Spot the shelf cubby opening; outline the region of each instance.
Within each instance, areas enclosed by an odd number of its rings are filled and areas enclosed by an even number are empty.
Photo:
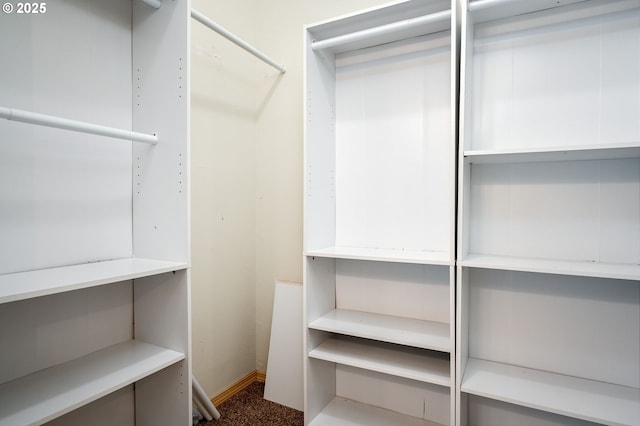
[[[640,373],[637,360],[640,356],[640,281],[471,268],[463,267],[460,297],[467,309],[460,319],[459,386],[463,396],[469,394],[569,417],[597,423],[631,425],[640,422]]]
[[[308,152],[306,199],[307,205],[306,254],[331,257],[439,264],[453,264],[452,228],[453,224],[454,179],[453,118],[451,98],[451,33],[445,31],[360,50],[345,52],[332,56],[333,74],[317,76],[322,79],[329,79],[331,93],[324,94],[327,98],[313,97],[317,90],[310,82],[308,106],[310,120],[307,124]],[[331,128],[331,139],[320,135]]]
[[[505,402],[489,398],[485,398],[471,394],[463,394],[463,410],[466,417],[474,420],[467,423],[471,426],[495,426],[496,424],[515,425],[558,426],[601,426],[603,423],[596,423],[565,416]]]
[[[468,86],[466,93],[473,93],[473,99],[466,102],[464,150],[473,153],[510,153],[488,159],[508,158],[526,161],[528,149],[534,158],[541,155],[553,158],[552,151],[571,151],[566,156],[583,156],[582,150],[601,150],[587,155],[613,155],[616,147],[628,147],[636,158],[640,134],[640,98],[636,95],[640,89],[640,36],[640,8],[636,1],[564,1],[559,7],[517,14],[517,7],[528,8],[558,6],[555,1],[525,2],[507,2],[475,1],[470,3],[467,31],[468,41],[464,58],[467,74],[464,84]],[[489,20],[475,15],[473,6],[495,3],[495,10],[506,15]]]
[[[308,327],[378,340],[434,349],[452,353],[451,320],[451,288],[450,277],[451,267],[429,265],[308,257],[306,261],[309,286],[307,299],[314,301],[313,309],[309,308],[307,315]],[[397,294],[403,294],[403,298],[392,297]]]
[[[628,279],[637,279],[640,273],[640,158],[606,160],[488,164],[467,165],[465,200],[467,238],[461,247],[462,265],[496,267],[554,273],[555,269],[560,273]]]
[[[310,393],[323,392],[326,398],[326,403],[316,409],[305,412],[307,425],[347,425],[354,421],[358,424],[413,426],[451,426],[449,408],[452,395],[451,388],[417,381],[353,367],[320,360],[310,359],[310,370],[331,371],[333,379],[332,388],[313,389]]]

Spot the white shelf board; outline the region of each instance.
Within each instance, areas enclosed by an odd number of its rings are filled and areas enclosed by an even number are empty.
[[[575,11],[579,10],[580,12],[577,16],[583,17],[594,16],[637,8],[637,1],[633,0],[612,0],[602,1],[596,0],[592,1],[588,0],[471,0],[469,3],[468,9],[475,23],[479,23],[522,15],[535,13],[557,8],[561,11],[555,15],[562,15],[564,11],[570,10]],[[550,24],[554,22],[554,19],[547,19],[545,23]],[[560,17],[560,21],[564,21],[567,17]]]
[[[4,303],[101,285],[149,276],[188,268],[188,263],[136,258],[121,259],[97,262],[54,268],[0,275],[0,303]]]
[[[640,158],[640,142],[623,144],[596,146],[554,147],[535,149],[472,150],[464,151],[465,163],[485,164],[492,163],[496,164],[503,163],[540,162],[563,161],[600,160],[634,158]]]
[[[561,2],[557,0],[538,0],[534,1],[528,0],[470,0],[468,10],[473,16],[475,22],[483,22],[544,10],[576,3],[584,2],[586,0],[564,0]]]
[[[309,357],[317,359],[391,375],[428,383],[449,387],[451,386],[450,367],[449,357],[438,354],[416,349],[370,341],[363,340],[332,338],[327,339],[317,347],[309,351]]]
[[[463,377],[461,388],[463,392],[549,412],[594,422],[615,425],[640,425],[640,389],[589,380],[477,359],[469,358]]]
[[[38,425],[56,418],[148,376],[185,358],[185,354],[133,340],[106,348],[77,359],[0,385],[0,426],[31,425]]]
[[[354,401],[339,397],[335,397],[330,402],[309,424],[309,426],[352,426],[356,425],[379,426],[443,426],[439,424],[415,417],[409,416],[392,411]]]
[[[540,273],[581,276],[629,280],[640,280],[640,265],[628,264],[620,264],[584,261],[556,260],[476,254],[469,254],[462,259],[461,266],[468,267],[507,270]]]
[[[325,248],[308,250],[304,253],[308,256],[361,260],[393,262],[421,264],[444,265],[452,265],[453,262],[449,253],[413,250],[387,249],[334,246]]]
[[[449,324],[365,312],[350,310],[336,309],[315,320],[309,324],[309,328],[353,336],[409,346],[446,352],[450,352],[451,347],[450,330]]]

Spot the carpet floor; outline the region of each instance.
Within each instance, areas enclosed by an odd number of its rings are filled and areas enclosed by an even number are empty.
[[[221,415],[220,419],[209,422],[201,421],[198,426],[257,426],[261,425],[266,426],[300,426],[304,424],[303,412],[263,399],[264,391],[264,382],[255,382],[250,385],[223,403],[216,407]]]

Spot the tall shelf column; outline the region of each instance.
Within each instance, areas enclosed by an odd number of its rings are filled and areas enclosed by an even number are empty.
[[[156,9],[139,0],[49,2],[41,13],[0,15],[0,53],[4,61],[0,73],[0,91],[3,95],[0,117],[0,385],[0,425],[185,425],[191,425],[191,364],[189,214],[189,44],[190,4],[189,0],[159,1]]]
[[[448,1],[411,0],[398,2],[309,26],[305,29],[305,248],[304,259],[305,425],[365,424],[370,425],[453,425],[455,421],[454,315],[455,169],[457,56],[456,7]]]
[[[461,94],[457,300],[457,394],[458,425],[533,424],[541,425],[640,424],[640,174],[640,1],[547,1],[475,0],[462,2]]]

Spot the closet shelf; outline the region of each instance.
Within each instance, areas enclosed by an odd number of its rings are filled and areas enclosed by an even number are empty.
[[[314,40],[311,44],[311,48],[315,51],[328,49],[339,52],[386,43],[408,38],[437,32],[446,30],[450,28],[451,10],[447,9],[426,15],[412,18],[358,31],[320,40]]]
[[[138,258],[121,259],[97,262],[61,267],[0,275],[0,304],[91,287],[170,272],[188,268],[188,264],[183,262],[173,262],[161,260]]]
[[[156,134],[151,135],[142,133],[75,120],[16,109],[3,107],[0,107],[0,118],[31,124],[97,135],[146,143],[154,145],[158,143],[158,138]]]
[[[423,350],[357,339],[333,337],[327,339],[317,347],[309,351],[309,357],[316,359],[368,370],[427,383],[450,387],[451,383],[449,356],[435,352],[429,353]]]
[[[463,392],[545,411],[594,422],[615,425],[640,425],[640,389],[589,380],[483,360],[473,358],[469,358],[463,377],[461,388]]]
[[[0,426],[35,425],[47,422],[139,380],[184,359],[185,354],[137,341],[130,341],[121,343],[54,367],[48,368],[27,376],[0,385]]]
[[[473,0],[469,2],[468,10],[473,16],[475,23],[485,22],[512,16],[520,15],[563,6],[576,3],[584,2],[586,0],[564,0],[561,2],[557,0],[538,0],[534,1],[526,0]]]
[[[351,426],[355,425],[380,426],[386,426],[390,425],[399,426],[442,426],[441,424],[432,422],[414,417],[405,415],[392,411],[364,404],[340,397],[335,397],[327,405],[314,419],[308,426]]]
[[[593,277],[628,280],[640,280],[640,265],[582,261],[560,260],[545,259],[491,255],[477,254],[469,254],[460,261],[461,266],[467,267],[518,271],[539,273]]]
[[[509,149],[487,150],[473,150],[465,151],[464,156],[465,162],[469,164],[508,163],[526,163],[556,161],[606,160],[612,160],[624,158],[640,158],[640,143],[636,142],[635,143],[595,146],[554,147],[535,149]]]
[[[631,158],[640,158],[640,141],[635,143],[595,146],[554,147],[535,149],[510,149],[488,150],[469,150],[464,152],[465,162],[470,164],[503,163],[540,162],[565,161],[596,160],[618,159]]]
[[[355,247],[334,246],[318,249],[311,249],[306,251],[306,256],[347,259],[409,263],[421,264],[442,265],[448,266],[453,264],[449,254],[445,252],[438,252],[413,250],[390,249]]]
[[[451,345],[449,324],[406,318],[397,317],[353,310],[335,309],[310,323],[309,328],[379,341],[450,353]]]

